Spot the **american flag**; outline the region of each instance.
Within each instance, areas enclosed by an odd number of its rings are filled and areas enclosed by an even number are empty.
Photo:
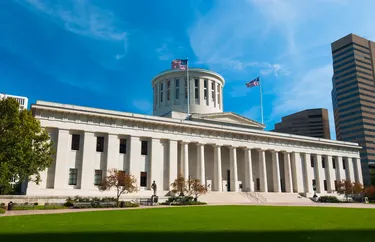
[[[249,82],[246,83],[246,87],[251,88],[251,87],[260,86],[260,77],[258,77],[254,79]]]
[[[186,70],[187,68],[187,64],[188,60],[186,59],[176,59],[172,61],[171,65],[172,69]]]

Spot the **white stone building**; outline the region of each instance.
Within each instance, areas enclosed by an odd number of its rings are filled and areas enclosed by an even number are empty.
[[[0,92],[0,100],[8,98],[12,98],[16,99],[16,100],[19,104],[19,110],[27,109],[28,105],[28,98],[26,97],[12,95],[6,94],[1,94]]]
[[[223,112],[223,89],[225,82],[223,77],[211,71],[200,69],[189,69],[190,89],[186,85],[186,71],[174,70],[165,71],[155,77],[152,81],[154,93],[154,116],[145,115],[39,101],[31,107],[34,115],[49,132],[57,150],[52,167],[42,173],[42,181],[39,185],[29,183],[26,195],[43,196],[101,196],[114,194],[99,192],[96,186],[111,168],[128,171],[136,177],[141,190],[137,196],[151,196],[150,186],[153,180],[158,186],[158,195],[162,196],[168,193],[171,184],[180,172],[185,177],[189,176],[199,178],[207,187],[209,191],[226,192],[247,191],[269,193],[300,193],[313,194],[313,182],[319,194],[330,193],[335,190],[335,181],[345,179],[362,183],[362,176],[358,144],[264,131],[264,125],[230,112]],[[190,111],[191,115],[187,118],[187,100],[190,100]]]

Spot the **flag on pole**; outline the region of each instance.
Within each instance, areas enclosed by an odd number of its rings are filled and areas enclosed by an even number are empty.
[[[256,86],[260,86],[260,77],[258,77],[246,83],[246,87],[251,88]]]
[[[172,61],[171,66],[173,70],[177,69],[182,70],[186,70],[187,68],[187,64],[188,60],[186,59],[176,59]]]

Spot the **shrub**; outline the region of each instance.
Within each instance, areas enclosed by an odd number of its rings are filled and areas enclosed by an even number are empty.
[[[186,204],[187,205],[205,205],[208,203],[196,201],[191,201]]]
[[[72,201],[66,201],[64,204],[65,207],[73,207],[74,205]]]
[[[36,201],[34,204],[34,206],[38,206],[39,205]]]
[[[5,203],[0,203],[0,207],[5,207]]]
[[[320,197],[319,197],[318,201],[324,203],[340,203],[340,200],[335,196],[322,196]]]
[[[88,208],[92,208],[92,204],[90,203],[74,203],[73,207],[77,209]]]
[[[125,207],[139,207],[139,204],[137,203],[125,202]]]
[[[4,214],[5,213],[5,209],[4,208],[0,208],[0,214]]]

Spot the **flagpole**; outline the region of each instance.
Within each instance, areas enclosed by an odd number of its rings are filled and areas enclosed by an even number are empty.
[[[188,68],[189,70],[188,63],[188,57],[185,59],[187,60],[186,63],[187,79],[187,84],[186,82],[187,88],[187,104],[188,102],[187,110],[188,108],[187,113],[187,118],[189,118],[190,114],[190,88],[189,73]]]
[[[260,89],[259,87],[260,93],[260,101],[261,115],[261,119],[263,125],[264,123],[263,113],[263,109],[262,94],[262,83],[260,79],[259,81],[259,85]]]

